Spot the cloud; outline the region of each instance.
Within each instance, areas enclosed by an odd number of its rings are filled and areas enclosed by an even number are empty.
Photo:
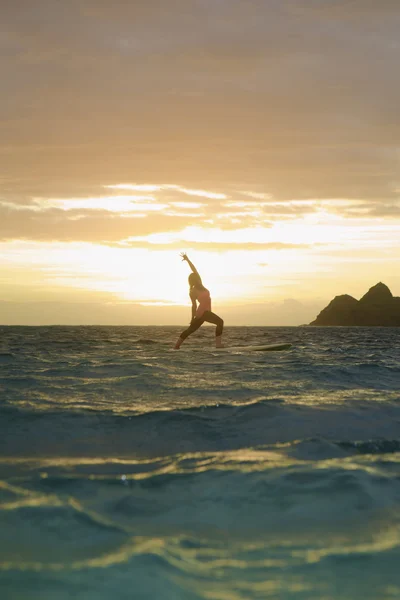
[[[361,203],[355,206],[350,206],[345,208],[345,215],[352,217],[362,217],[369,218],[378,217],[387,219],[392,218],[398,219],[400,216],[400,203],[398,200],[397,202],[377,204],[371,203]]]
[[[178,216],[171,217],[160,215],[136,217],[114,214],[107,211],[72,210],[68,211],[54,208],[40,212],[32,210],[11,210],[6,207],[0,207],[0,241],[19,239],[45,241],[76,241],[104,243],[111,242],[116,242],[133,235],[146,235],[172,229],[179,229],[187,225],[187,218]]]
[[[213,252],[242,251],[240,250],[284,250],[307,249],[313,246],[317,246],[321,244],[295,244],[275,242],[236,242],[192,241],[188,242],[183,241],[157,244],[144,241],[136,241],[132,241],[122,242],[121,246],[133,248],[138,247],[151,249],[159,251],[162,250],[180,250],[184,247],[188,250],[195,250]],[[265,267],[266,263],[259,263],[261,265]]]
[[[219,201],[240,189],[263,201],[271,195],[275,201],[315,198],[344,198],[365,200],[377,214],[394,215],[397,197],[400,84],[398,77],[400,6],[395,0],[320,3],[316,0],[282,0],[222,1],[152,0],[140,1],[72,0],[65,2],[19,0],[2,6],[0,70],[5,91],[0,98],[0,196],[4,201],[30,205],[32,197],[75,198],[101,194],[101,186],[133,181],[154,186],[154,190]],[[24,220],[20,214],[21,236],[27,235]],[[69,217],[64,214],[66,230],[70,228]],[[19,232],[16,222],[12,234]]]
[[[141,190],[126,184],[124,190],[131,189],[132,194],[120,195],[121,186],[115,185],[109,195],[70,198],[38,197],[23,199],[19,196],[11,196],[9,201],[0,198],[0,240],[72,241],[93,242],[107,245],[112,244],[132,245],[160,249],[160,244],[165,242],[165,248],[179,248],[186,243],[193,247],[221,250],[231,249],[260,248],[260,242],[267,249],[279,248],[270,243],[268,230],[275,225],[294,224],[297,236],[301,223],[308,228],[321,223],[332,223],[332,218],[347,217],[357,228],[364,219],[370,221],[375,217],[395,220],[399,218],[399,200],[377,204],[372,200],[336,198],[314,198],[277,201],[270,195],[266,195],[264,200],[256,200],[252,194],[245,200],[241,191],[220,198],[218,194],[204,190],[196,202],[178,199],[186,196],[179,185],[158,186],[145,184],[147,191],[153,190],[152,195],[137,195],[132,192]],[[257,230],[257,239],[252,238]]]
[[[163,184],[159,185],[145,184],[118,184],[114,185],[104,186],[111,189],[123,190],[142,191],[152,191],[173,190],[191,196],[196,196],[213,199],[225,199],[227,195],[219,193],[213,192],[205,190],[198,190],[188,189],[178,185],[172,184]]]
[[[146,214],[155,211],[164,211],[169,205],[157,203],[153,197],[143,196],[112,196],[110,197],[74,198],[62,199],[50,199],[38,201],[44,208],[51,207],[59,207],[66,211],[77,209],[81,209],[104,210],[110,212],[116,212],[120,214],[138,212]]]
[[[260,227],[267,230],[274,220],[290,220],[315,211],[314,201],[275,202],[272,198],[268,201],[242,200],[242,193],[222,194],[206,190],[190,190],[174,184],[160,185],[147,184],[143,186],[131,184],[103,186],[110,194],[65,198],[43,197],[23,198],[18,195],[10,195],[10,200],[4,200],[8,195],[0,196],[0,240],[12,239],[90,241],[109,244],[139,235],[144,243],[146,235],[172,231],[174,239],[179,239],[180,231],[186,226],[196,226],[208,231],[218,228],[221,237],[224,231]],[[188,191],[196,193],[196,202],[185,200]],[[126,195],[121,195],[121,191],[126,191]]]
[[[43,241],[77,241],[102,243],[119,242],[137,236],[139,244],[145,245],[147,236],[167,233],[167,237],[176,240],[181,239],[181,232],[189,226],[201,227],[200,231],[210,231],[213,237],[217,236],[221,237],[223,233],[238,229],[238,219],[233,219],[231,213],[216,215],[214,207],[208,208],[209,213],[198,213],[196,209],[188,207],[184,211],[158,203],[137,203],[130,207],[129,202],[116,197],[117,205],[112,205],[113,198],[97,198],[67,201],[52,200],[28,206],[0,203],[0,241],[19,239]],[[271,224],[257,214],[242,212],[239,221],[241,230],[249,227],[261,225],[266,230]],[[214,222],[218,222],[218,231],[213,228]],[[109,203],[109,209],[104,209]],[[117,213],[113,208],[119,208]]]

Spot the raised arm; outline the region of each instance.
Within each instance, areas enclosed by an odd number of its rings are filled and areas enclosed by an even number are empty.
[[[181,253],[182,260],[187,262],[193,273],[195,273],[200,276],[196,268],[192,262],[190,260],[186,254],[187,253]]]

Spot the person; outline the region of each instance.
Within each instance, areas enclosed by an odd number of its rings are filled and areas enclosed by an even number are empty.
[[[192,318],[189,327],[181,333],[175,345],[174,349],[178,350],[185,339],[199,328],[205,322],[211,323],[216,325],[216,348],[223,348],[222,339],[222,335],[224,322],[220,317],[211,311],[211,299],[209,290],[203,285],[201,277],[196,268],[185,253],[181,253],[182,260],[187,262],[192,272],[188,278],[190,288],[189,294],[192,304]]]

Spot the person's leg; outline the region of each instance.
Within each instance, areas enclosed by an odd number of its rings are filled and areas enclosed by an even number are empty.
[[[202,325],[204,321],[203,317],[197,317],[192,320],[192,321],[189,327],[181,333],[175,345],[174,349],[179,349],[184,340],[195,331]]]
[[[219,316],[214,313],[210,311],[206,311],[203,315],[204,322],[205,321],[216,325],[216,329],[215,333],[216,337],[216,347],[219,348],[223,347],[222,342],[222,336],[224,321]]]

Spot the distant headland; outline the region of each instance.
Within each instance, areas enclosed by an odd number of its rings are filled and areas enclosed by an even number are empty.
[[[400,326],[400,297],[394,297],[388,287],[384,284],[380,282],[374,286],[359,300],[357,300],[351,296],[346,294],[335,297],[319,314],[315,320],[310,323],[311,326]]]

